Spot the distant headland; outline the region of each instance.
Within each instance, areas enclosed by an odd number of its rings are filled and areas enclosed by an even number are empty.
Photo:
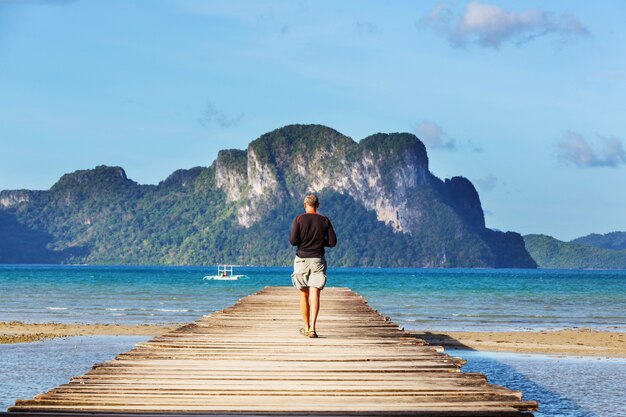
[[[626,232],[612,232],[605,234],[592,234],[574,239],[569,242],[564,242],[546,235],[525,235],[524,238],[526,247],[530,254],[540,267],[545,268],[578,269],[626,269]]]
[[[58,263],[192,265],[216,264],[225,260],[232,263],[263,265],[287,265],[293,252],[286,238],[291,218],[301,210],[301,198],[307,191],[320,193],[322,211],[333,219],[341,244],[329,254],[331,264],[337,266],[442,267],[510,267],[533,268],[538,266],[526,249],[523,237],[519,233],[494,231],[486,227],[479,196],[471,181],[461,176],[443,180],[430,173],[426,148],[416,136],[408,133],[374,134],[357,142],[331,128],[319,125],[290,125],[265,134],[250,143],[246,150],[222,150],[211,166],[177,170],[157,185],[141,185],[129,179],[121,167],[101,166],[64,175],[47,191],[7,190],[0,192],[0,263]]]

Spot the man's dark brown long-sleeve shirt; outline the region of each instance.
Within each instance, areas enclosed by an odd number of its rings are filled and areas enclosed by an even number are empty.
[[[318,213],[304,213],[294,218],[291,229],[290,238],[291,245],[298,247],[296,255],[301,258],[320,258],[324,256],[325,252],[324,247],[335,247],[337,240],[332,224],[328,218]]]

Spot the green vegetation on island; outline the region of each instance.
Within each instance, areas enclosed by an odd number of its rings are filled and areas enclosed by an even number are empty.
[[[260,265],[289,265],[295,252],[287,240],[292,218],[302,211],[302,196],[309,191],[319,191],[321,198],[321,212],[331,218],[338,234],[339,245],[328,252],[330,264],[337,266],[489,267],[535,267],[520,235],[512,232],[502,233],[486,228],[479,197],[471,182],[461,176],[442,181],[428,172],[428,160],[424,146],[413,134],[376,134],[358,143],[332,129],[317,125],[292,125],[271,132],[252,142],[246,150],[223,150],[211,166],[176,171],[158,185],[141,185],[127,178],[123,168],[102,166],[65,175],[48,191],[0,191],[0,263],[57,263],[195,265],[211,265],[223,262]]]
[[[591,234],[571,240],[570,243],[580,244],[599,248],[615,250],[626,250],[626,232],[616,232],[618,231],[605,234]]]
[[[605,249],[577,243],[561,241],[549,236],[536,234],[524,235],[524,240],[526,248],[532,257],[537,263],[540,268],[586,269],[626,269],[626,250],[617,250]]]

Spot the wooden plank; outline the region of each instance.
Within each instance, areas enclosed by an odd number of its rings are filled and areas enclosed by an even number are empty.
[[[489,384],[482,374],[458,372],[464,360],[444,354],[440,346],[427,346],[370,307],[362,297],[346,288],[327,288],[322,294],[322,310],[318,323],[319,339],[301,337],[297,293],[289,287],[269,287],[242,299],[231,306],[134,347],[110,361],[94,365],[89,372],[30,400],[17,400],[6,415],[17,416],[65,415],[118,416],[157,413],[162,417],[166,415],[310,415],[482,416],[528,416],[537,406],[535,401],[523,401],[520,392]]]

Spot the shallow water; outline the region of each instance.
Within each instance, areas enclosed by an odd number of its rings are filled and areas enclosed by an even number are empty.
[[[626,271],[512,270],[455,270],[330,268],[328,285],[349,287],[366,297],[370,305],[407,329],[451,331],[474,330],[533,330],[589,327],[603,330],[626,331]],[[290,268],[239,268],[237,272],[246,274],[249,278],[238,281],[205,281],[202,276],[215,273],[215,268],[178,267],[62,266],[20,266],[0,265],[0,321],[114,323],[126,324],[188,322],[232,304],[238,299],[269,285],[290,285]],[[626,416],[623,396],[616,394],[624,391],[623,375],[626,371],[626,360],[586,358],[556,358],[542,356],[463,351],[455,353],[470,360],[463,370],[484,372],[491,382],[523,391],[526,398],[540,401],[539,417],[560,417]],[[17,398],[28,398],[69,380],[70,376],[85,373],[93,363],[112,358],[147,337],[109,337],[83,337],[15,345],[0,345],[0,409],[9,406]]]
[[[616,417],[626,415],[626,398],[618,393],[624,389],[622,377],[626,372],[626,359],[615,359],[572,357],[558,357],[492,352],[480,352],[464,350],[454,350],[447,353],[469,360],[462,370],[466,372],[483,372],[490,382],[523,392],[524,398],[539,401],[540,411],[535,413],[535,417]],[[0,410],[4,410],[18,399],[27,399],[69,381],[70,377],[83,374],[95,363],[112,359],[116,354],[132,349],[133,344],[150,339],[146,337],[114,336],[97,336],[93,337],[79,337],[13,345],[0,345]]]
[[[84,336],[28,343],[0,345],[0,410],[4,411],[8,407],[14,404],[16,399],[29,399],[40,393],[69,382],[70,377],[85,374],[94,363],[112,359],[119,353],[130,350],[136,343],[150,339],[143,336],[102,336],[90,337]]]
[[[626,398],[623,394],[626,388],[623,378],[626,368],[626,359],[581,357],[563,357],[492,352],[484,352],[456,350],[449,353],[465,358],[469,361],[462,369],[466,372],[480,372],[486,375],[489,382],[523,392],[523,399],[536,400],[539,404],[539,412],[534,413],[536,417],[615,417],[626,416]]]

